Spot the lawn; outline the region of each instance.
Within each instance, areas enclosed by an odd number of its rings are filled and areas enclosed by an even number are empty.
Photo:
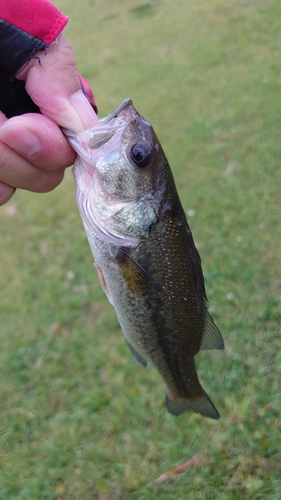
[[[127,97],[131,97],[136,107],[153,125],[170,161],[180,196],[201,255],[211,312],[222,332],[226,347],[225,352],[209,351],[197,355],[198,372],[203,386],[221,413],[221,420],[213,421],[188,413],[175,418],[165,410],[163,385],[154,368],[144,369],[136,365],[123,339],[114,311],[100,288],[92,257],[75,203],[73,178],[70,169],[59,188],[45,196],[18,191],[10,202],[0,209],[1,234],[0,339],[0,406],[0,499],[49,500],[213,500],[260,499],[279,500],[281,496],[281,287],[280,251],[281,233],[280,215],[281,161],[281,4],[276,0],[201,0],[190,2],[179,0],[56,0],[56,5],[72,18],[65,31],[75,51],[80,72],[92,84],[101,117],[111,112]],[[162,484],[153,481],[162,474],[184,463],[199,452],[197,464]]]

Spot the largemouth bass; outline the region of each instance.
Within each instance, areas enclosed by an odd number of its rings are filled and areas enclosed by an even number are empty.
[[[201,386],[196,371],[194,356],[202,349],[224,349],[224,344],[220,333],[207,309],[207,301],[200,259],[176,189],[172,173],[162,148],[151,125],[136,111],[131,100],[127,99],[110,115],[93,128],[79,134],[65,131],[69,141],[78,154],[73,170],[76,186],[77,203],[93,255],[101,285],[109,300],[114,307],[125,339],[136,361],[144,367],[150,362],[161,375],[166,387],[166,404],[168,411],[175,416],[187,411],[193,411],[209,418],[218,419],[219,413]]]

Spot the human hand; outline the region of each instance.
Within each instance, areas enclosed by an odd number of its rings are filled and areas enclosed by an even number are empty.
[[[98,121],[96,114],[82,91],[73,53],[68,42],[64,36],[60,35],[57,42],[50,45],[46,55],[42,50],[35,55],[41,59],[33,58],[17,78],[25,81],[25,87],[32,100],[40,109],[42,114],[36,113],[29,113],[7,119],[4,114],[0,112],[0,205],[6,203],[12,196],[16,188],[24,189],[36,192],[47,192],[53,189],[62,181],[65,168],[73,164],[76,156],[59,127],[69,128],[77,133],[95,125]]]

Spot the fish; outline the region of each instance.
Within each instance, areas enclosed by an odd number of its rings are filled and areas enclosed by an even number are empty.
[[[224,349],[224,343],[220,332],[209,312],[200,258],[178,194],[172,172],[162,147],[150,123],[138,113],[130,99],[125,99],[116,110],[92,128],[77,134],[69,130],[63,132],[78,155],[73,168],[77,204],[94,258],[94,262],[102,288],[115,309],[125,341],[137,363],[143,367],[153,365],[164,382],[166,395],[166,407],[171,414],[177,416],[189,410],[212,419],[219,419],[219,413],[199,382],[194,359],[201,349]]]

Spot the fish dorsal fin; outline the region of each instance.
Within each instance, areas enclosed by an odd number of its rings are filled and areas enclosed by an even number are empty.
[[[126,342],[135,360],[139,365],[143,367],[147,367],[148,365],[148,363],[146,359],[136,351],[136,349],[129,343],[127,339],[126,338]]]
[[[213,319],[212,317],[206,309],[206,311],[204,329],[200,350],[209,349],[224,349],[224,343],[221,334],[219,330],[215,324]]]
[[[118,253],[115,262],[119,269],[123,277],[123,278],[130,290],[136,294],[144,296],[144,295],[148,294],[151,288],[151,280],[148,274],[134,258],[128,254],[125,250],[121,248]]]

